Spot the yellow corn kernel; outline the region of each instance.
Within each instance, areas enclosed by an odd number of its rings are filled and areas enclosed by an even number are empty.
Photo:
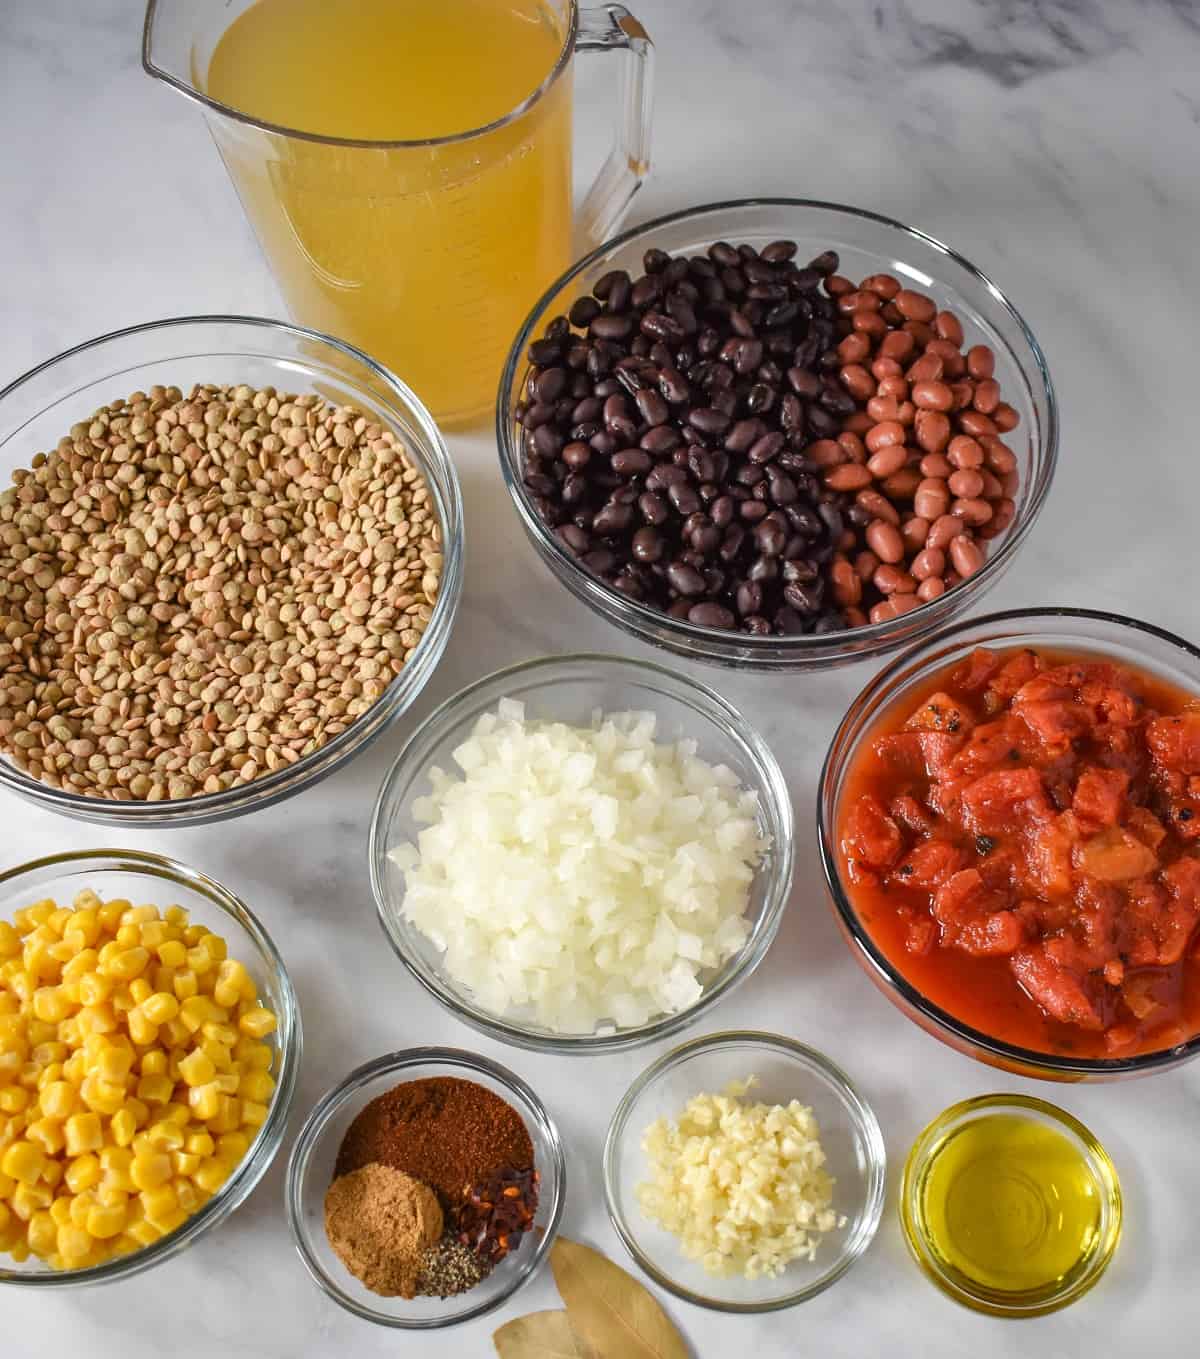
[[[171,1161],[174,1174],[178,1177],[186,1177],[192,1175],[198,1168],[201,1162],[201,1157],[176,1148],[171,1154]]]
[[[143,1192],[140,1196],[146,1219],[161,1227],[161,1222],[175,1212],[179,1208],[178,1200],[174,1187],[169,1181],[164,1181],[159,1186]]]
[[[166,1075],[168,1068],[168,1058],[166,1053],[160,1050],[154,1050],[146,1053],[140,1058],[139,1069],[142,1075]]]
[[[107,933],[114,933],[119,926],[121,917],[131,904],[126,899],[116,898],[101,904],[91,903],[83,903],[77,898],[75,904],[78,910],[81,906],[92,906],[96,911],[97,917],[103,930]]]
[[[153,993],[153,988],[148,980],[144,976],[140,976],[128,984],[130,995],[136,1005],[141,1006]]]
[[[187,965],[198,978],[206,978],[207,975],[215,972],[216,962],[205,949],[198,945],[189,948],[187,952]],[[29,967],[27,950],[26,955],[26,966]],[[211,986],[211,978],[209,980]]]
[[[48,1213],[56,1225],[62,1225],[71,1221],[71,1212],[73,1200],[70,1196],[55,1197],[49,1208]]]
[[[75,1157],[65,1169],[65,1183],[72,1193],[80,1194],[99,1185],[102,1177],[101,1167],[98,1157],[89,1152]]]
[[[55,1155],[65,1147],[65,1138],[62,1124],[52,1120],[42,1118],[28,1125],[25,1131],[27,1139],[38,1142],[46,1155]]]
[[[107,1190],[121,1190],[132,1193],[136,1188],[131,1177],[131,1169],[134,1157],[132,1152],[127,1148],[108,1146],[100,1152],[100,1160],[104,1175],[101,1187]]]
[[[16,928],[7,921],[0,921],[0,960],[5,960],[19,954],[21,949],[20,936]]]
[[[192,1033],[178,1016],[161,1027],[160,1032],[160,1038],[172,1049],[186,1048],[192,1040]]]
[[[216,1005],[208,996],[195,995],[182,1002],[180,1009],[180,1017],[191,1032],[195,1033],[205,1024],[209,1022],[224,1023],[228,1017],[226,1010]]]
[[[219,966],[213,992],[213,998],[217,1004],[230,1008],[235,1007],[239,1000],[252,998],[255,992],[255,985],[243,964],[236,960],[224,959]]]
[[[149,1074],[141,1077],[138,1083],[136,1092],[138,1098],[148,1104],[164,1104],[169,1101],[174,1089],[174,1084],[167,1075]]]
[[[140,938],[139,942],[149,950],[155,950],[168,939],[170,926],[164,921],[156,919],[141,924],[139,932]]]
[[[205,1037],[199,1045],[199,1050],[207,1056],[217,1071],[228,1071],[234,1069],[234,1062],[231,1048],[216,1039]],[[212,1028],[218,1029],[224,1026],[206,1025],[205,1030]]]
[[[64,983],[68,982],[81,983],[84,977],[92,973],[98,962],[98,953],[94,948],[88,947],[76,951],[72,957],[64,966],[62,972],[62,979]]]
[[[141,975],[149,962],[150,956],[148,950],[138,945],[124,949],[102,965],[102,971],[115,981],[128,983]]]
[[[216,1154],[221,1158],[235,1165],[244,1158],[249,1148],[251,1138],[245,1131],[239,1131],[224,1134],[218,1137],[217,1142]]]
[[[102,1182],[94,1192],[96,1200],[101,1206],[116,1207],[124,1207],[128,1201],[129,1193],[121,1189],[110,1187]]]
[[[131,1165],[130,1178],[137,1189],[143,1191],[154,1189],[168,1181],[172,1175],[172,1168],[169,1155],[165,1151],[148,1150],[135,1156]]]
[[[183,967],[186,963],[187,949],[185,944],[179,939],[170,939],[156,947],[156,951],[161,962],[164,966],[176,969]]]
[[[143,1101],[135,1097],[131,1097],[126,1100],[124,1107],[133,1117],[137,1127],[142,1127],[148,1122],[150,1113],[149,1106]]]
[[[85,1231],[73,1225],[67,1225],[58,1227],[57,1249],[59,1254],[74,1267],[84,1257],[90,1253],[92,1246],[91,1239]]]
[[[121,1047],[115,1044],[106,1044],[100,1054],[96,1063],[96,1074],[103,1080],[110,1083],[123,1085],[129,1079],[134,1059],[134,1054],[131,1049]]]
[[[240,1078],[240,1073],[231,1071],[220,1073],[215,1077],[214,1082],[222,1094],[229,1095],[239,1094]]]
[[[139,1046],[149,1046],[157,1041],[159,1033],[158,1026],[149,1020],[139,1006],[129,1011],[127,1018],[127,1024],[130,1039]]]
[[[125,1089],[123,1084],[116,1084],[104,1081],[96,1076],[89,1076],[84,1081],[80,1092],[83,1099],[90,1109],[100,1114],[110,1116],[116,1113],[122,1108],[125,1101]]]
[[[99,1006],[109,999],[113,990],[113,982],[106,976],[102,975],[97,971],[91,970],[78,978],[80,990],[80,1001],[82,1005],[89,1007]]]
[[[44,1090],[50,1085],[63,1079],[63,1064],[59,1062],[52,1062],[38,1071],[37,1084],[39,1091]]]
[[[225,939],[221,936],[206,931],[197,945],[206,953],[213,963],[219,964],[227,958],[227,947]]]
[[[0,989],[0,1017],[19,1014],[21,1008],[19,1000],[6,990]]]
[[[188,1090],[188,1102],[194,1118],[200,1121],[207,1122],[217,1117],[221,1107],[220,1103],[222,1096],[216,1085],[211,1082]]]
[[[12,1261],[16,1263],[22,1263],[29,1258],[30,1251],[26,1241],[22,1239],[17,1239],[10,1248],[8,1253]]]
[[[110,1131],[113,1139],[119,1147],[125,1147],[130,1144],[137,1130],[137,1125],[135,1117],[128,1107],[124,1107],[111,1118]]]
[[[124,1230],[128,1215],[124,1204],[116,1205],[96,1204],[89,1209],[85,1225],[87,1231],[94,1239],[107,1240],[117,1236]]]
[[[86,1056],[82,1050],[78,1050],[62,1063],[62,1077],[76,1088],[80,1087],[87,1074]]]
[[[63,995],[60,987],[42,987],[35,991],[33,999],[33,1009],[35,1017],[46,1023],[57,1024],[68,1017],[72,1008],[68,999]]]
[[[16,1142],[9,1146],[0,1159],[0,1172],[23,1184],[32,1185],[39,1179],[45,1164],[45,1153],[42,1147],[26,1140]]]
[[[195,973],[189,969],[177,972],[172,986],[176,997],[182,1002],[194,997],[199,993],[199,982]]]
[[[201,1158],[212,1156],[215,1148],[214,1140],[208,1132],[191,1133],[186,1139],[185,1144],[186,1152]]]
[[[73,1225],[86,1229],[86,1222],[89,1211],[94,1204],[94,1197],[89,1193],[81,1193],[68,1200],[69,1206],[69,1220]]]
[[[233,1052],[235,1060],[243,1070],[270,1070],[274,1061],[274,1053],[272,1045],[260,1039],[243,1036],[239,1040]]]
[[[15,1115],[27,1109],[30,1103],[30,1096],[28,1091],[20,1086],[7,1086],[0,1089],[0,1112],[9,1115]]]
[[[49,957],[59,964],[59,972],[60,978],[62,968],[74,955],[76,951],[71,942],[61,938],[58,941],[48,946],[46,951]]]
[[[190,1088],[204,1085],[212,1081],[216,1074],[216,1067],[212,1060],[202,1050],[195,1050],[179,1061],[179,1075]]]
[[[140,945],[141,941],[140,931],[136,925],[121,925],[113,938],[122,951]]]
[[[159,1111],[157,1122],[171,1122],[185,1130],[192,1118],[192,1113],[187,1104],[171,1101]]]
[[[99,1150],[105,1143],[99,1116],[94,1112],[87,1112],[74,1115],[66,1120],[65,1125],[67,1154],[72,1157],[78,1157],[85,1153]]]
[[[56,1188],[63,1180],[65,1171],[65,1163],[59,1159],[49,1158],[44,1166],[40,1183]]]
[[[59,1222],[53,1214],[53,1204],[51,1210],[43,1210],[36,1212],[30,1220],[27,1231],[27,1240],[30,1250],[41,1258],[55,1251]],[[55,1205],[66,1200],[55,1200]]]
[[[114,1033],[118,1030],[117,1008],[112,999],[93,1006],[83,1006],[74,1018],[81,1035],[85,1037]],[[66,1020],[60,1027],[60,1036],[65,1024],[69,1024],[72,1020]]]
[[[22,1183],[17,1186],[10,1199],[11,1210],[24,1222],[30,1221],[34,1213],[40,1210],[49,1208],[54,1196],[52,1187],[42,1184]]]
[[[250,1100],[243,1100],[241,1114],[243,1124],[254,1127],[259,1127],[265,1122],[268,1112],[268,1105]]]
[[[217,1115],[207,1121],[211,1130],[218,1134],[236,1131],[242,1124],[242,1100],[238,1096],[221,1093],[218,1098],[220,1102]]]
[[[178,905],[171,905],[162,914],[162,918],[172,925],[182,929],[187,927],[189,918],[186,908]]]
[[[212,1157],[203,1161],[193,1177],[194,1182],[202,1189],[211,1194],[215,1194],[228,1179],[233,1167],[225,1160],[219,1157]]]
[[[39,1070],[44,1069],[52,1064],[64,1062],[70,1054],[70,1049],[66,1043],[52,1039],[44,1039],[36,1044],[30,1054],[31,1060]],[[35,1036],[32,1031],[31,1025],[31,1037]]]
[[[181,1148],[185,1140],[183,1129],[178,1124],[167,1121],[161,1121],[153,1124],[149,1127],[146,1134],[152,1146],[171,1151]]]
[[[264,1007],[260,1007],[244,1014],[239,1018],[238,1027],[244,1035],[260,1040],[276,1030],[277,1024],[275,1015],[269,1010]]]
[[[141,1002],[141,1012],[150,1023],[159,1026],[173,1020],[178,1016],[180,1007],[176,997],[163,991],[156,991]]]

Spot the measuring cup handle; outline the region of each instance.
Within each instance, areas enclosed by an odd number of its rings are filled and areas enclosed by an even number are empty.
[[[654,47],[641,22],[621,4],[581,7],[575,52],[616,51],[622,56],[613,146],[581,207],[577,229],[588,249],[608,238],[624,216],[633,197],[649,174],[653,94]]]

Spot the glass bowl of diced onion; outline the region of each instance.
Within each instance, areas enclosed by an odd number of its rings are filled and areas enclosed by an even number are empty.
[[[688,1303],[739,1315],[781,1310],[811,1299],[839,1280],[870,1246],[881,1220],[885,1194],[886,1151],[876,1115],[843,1071],[826,1056],[789,1037],[757,1031],[730,1031],[694,1038],[662,1056],[634,1081],[616,1109],[608,1129],[603,1158],[604,1191],[610,1222],[635,1262],[654,1282]],[[810,1259],[803,1254],[774,1274],[748,1278],[725,1262],[729,1275],[710,1273],[703,1258],[686,1258],[679,1238],[645,1215],[640,1188],[652,1179],[652,1166],[645,1148],[648,1130],[661,1119],[676,1125],[688,1102],[698,1095],[744,1095],[746,1102],[786,1106],[795,1101],[815,1117],[819,1150],[812,1148],[817,1162],[833,1182],[828,1202],[835,1224],[820,1235]],[[749,1202],[732,1206],[742,1225],[754,1220],[762,1205]],[[721,1169],[726,1186],[748,1183],[742,1171],[730,1166]],[[677,1192],[685,1196],[694,1166],[684,1175]],[[718,1241],[712,1239],[710,1264],[718,1265]],[[698,1211],[691,1221],[704,1220]]]
[[[222,1184],[181,1223],[138,1248],[83,1268],[56,1269],[18,1248],[15,1259],[0,1216],[0,1283],[53,1288],[112,1282],[132,1276],[174,1257],[224,1220],[248,1197],[269,1167],[281,1145],[300,1064],[302,1041],[297,1001],[284,963],[271,939],[254,915],[232,892],[204,874],[165,857],[145,852],[100,849],[57,854],[0,872],[0,921],[12,922],[15,913],[48,901],[67,908],[86,890],[104,902],[123,900],[136,906],[151,904],[164,913],[174,905],[187,912],[187,923],[205,928],[225,941],[228,957],[241,962],[253,983],[258,1003],[275,1016],[275,1028],[263,1035],[272,1055],[268,1073],[275,1083],[257,1131],[246,1130],[248,1145]],[[0,1112],[0,1159],[12,1139],[7,1117]],[[43,1186],[56,1197],[65,1197],[68,1177],[63,1175],[59,1187]],[[108,1145],[111,1116],[99,1119]],[[0,984],[0,1002],[13,993]],[[14,1086],[0,1077],[0,1091]]]
[[[415,978],[445,1007],[475,1029],[517,1046],[566,1055],[630,1049],[678,1032],[701,1017],[756,969],[774,938],[791,887],[794,819],[783,774],[766,744],[734,707],[711,689],[656,664],[608,655],[579,654],[526,661],[484,678],[451,697],[413,734],[383,782],[370,831],[370,871],[379,917],[392,947]],[[643,921],[647,906],[631,895],[604,899],[603,884],[579,883],[587,868],[556,860],[559,875],[575,891],[592,892],[597,928],[589,937],[555,937],[556,888],[535,896],[518,873],[504,878],[504,893],[490,889],[506,860],[488,851],[476,817],[507,816],[518,799],[538,800],[525,784],[511,797],[499,783],[492,800],[449,825],[443,816],[436,833],[451,840],[465,870],[456,872],[436,929],[417,927],[406,899],[413,848],[428,843],[431,795],[477,760],[482,719],[594,729],[632,713],[656,750],[680,750],[681,768],[693,757],[706,763],[700,774],[752,797],[745,816],[760,847],[745,884],[742,912],[688,938],[674,921]],[[696,969],[683,968],[679,987],[657,1008],[620,977],[602,997],[612,1011],[570,1013],[571,976],[591,948],[597,958],[611,920],[621,927],[620,940],[635,939],[639,929],[657,929],[656,945],[673,958],[697,957]],[[536,922],[534,930],[515,925],[476,950],[477,965],[449,967],[447,957],[470,952],[470,881],[476,871],[478,888],[497,900],[495,909]],[[695,861],[700,878],[715,871],[710,854],[724,853],[733,816],[721,826],[697,819],[671,848],[675,864]],[[616,852],[661,860],[668,835],[656,820],[648,845],[637,835],[619,839]],[[649,944],[619,944],[620,967],[610,959],[601,964],[612,973],[644,977]],[[672,797],[688,791],[686,785],[660,785],[650,757],[635,748],[627,753],[651,788],[667,787]],[[550,995],[560,1012],[548,1017],[546,1004],[517,995],[513,975],[524,985],[541,969],[542,996]],[[596,824],[611,812],[597,793]],[[569,759],[553,742],[546,759]],[[685,818],[692,798],[677,801]],[[553,949],[569,954],[559,966]],[[715,814],[712,802],[704,802],[704,815]]]

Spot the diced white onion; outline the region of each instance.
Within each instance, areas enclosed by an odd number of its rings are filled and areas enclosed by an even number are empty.
[[[390,855],[404,876],[403,914],[439,949],[448,975],[494,1014],[529,1018],[554,1031],[578,1033],[634,1027],[693,1005],[703,993],[703,980],[741,948],[750,933],[745,917],[754,871],[768,846],[758,830],[756,795],[740,786],[732,769],[699,759],[695,741],[656,742],[653,713],[594,714],[591,727],[525,720],[523,703],[504,699],[451,754],[456,771],[430,770],[428,794],[413,800],[413,818],[422,825],[415,842],[397,845]]]

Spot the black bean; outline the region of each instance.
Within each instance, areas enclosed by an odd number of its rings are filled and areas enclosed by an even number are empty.
[[[734,562],[739,555],[746,540],[747,531],[741,523],[735,522],[728,525],[724,533],[719,551],[720,558],[726,562]]]
[[[729,312],[729,324],[736,335],[745,338],[755,338],[755,327],[744,310],[735,308]]]
[[[760,465],[768,462],[776,456],[782,449],[784,445],[784,435],[776,431],[762,435],[748,450],[747,457],[751,463]]]
[[[632,281],[628,273],[621,271],[613,275],[613,280],[605,295],[605,310],[611,313],[617,313],[624,312],[629,304],[632,286]]]
[[[669,518],[669,509],[666,501],[653,491],[646,491],[638,499],[638,510],[649,525],[661,525]]]
[[[684,338],[685,332],[679,322],[672,317],[657,311],[649,311],[642,315],[640,322],[641,332],[655,341],[676,344]]]
[[[597,575],[606,575],[612,571],[617,563],[616,555],[608,548],[599,548],[582,555],[581,562]]]
[[[698,331],[699,327],[695,312],[691,303],[676,292],[667,297],[666,308],[669,316],[677,325],[683,336],[694,334]],[[665,337],[656,337],[661,339]]]
[[[580,555],[589,550],[591,545],[589,535],[573,524],[565,524],[555,529],[555,536],[575,555]]]
[[[556,457],[562,449],[564,444],[564,436],[549,424],[543,424],[534,431],[534,446],[540,457],[547,458]]]
[[[732,423],[728,415],[710,407],[700,407],[689,410],[687,418],[690,425],[704,435],[712,437],[718,437],[726,433]]]
[[[688,613],[688,621],[699,626],[727,629],[732,629],[736,622],[734,614],[728,609],[718,604],[711,602],[703,602],[692,607]]]
[[[712,521],[720,527],[724,528],[732,522],[736,512],[736,503],[730,495],[718,495],[709,506],[709,513]]]
[[[586,329],[592,319],[599,315],[602,309],[599,303],[593,298],[589,296],[582,296],[575,301],[568,314],[571,325],[579,329]]]
[[[671,425],[660,424],[648,429],[641,437],[639,446],[658,457],[671,451],[682,443],[683,439],[679,431]]]
[[[736,596],[736,604],[737,610],[743,617],[756,614],[761,610],[764,597],[763,586],[757,582],[744,581],[737,589]]]
[[[765,557],[778,557],[782,552],[787,540],[787,533],[776,523],[765,519],[756,526],[754,533],[755,543],[760,554]]]
[[[642,310],[661,295],[661,282],[656,276],[646,275],[634,284],[630,298],[631,304],[635,310]]]
[[[663,556],[663,546],[661,537],[653,527],[643,527],[634,533],[631,544],[632,553],[638,562],[647,563],[657,562]]]
[[[746,405],[748,410],[755,414],[764,414],[770,411],[775,404],[777,395],[775,388],[763,382],[757,382],[750,390],[746,398]]]
[[[532,343],[529,348],[528,355],[530,363],[540,366],[557,363],[562,355],[562,345],[560,340],[552,339],[542,339]]]
[[[776,611],[774,620],[776,629],[784,635],[799,635],[804,633],[806,629],[806,623],[803,615],[786,604]]]
[[[815,583],[790,582],[783,586],[783,597],[790,606],[802,614],[812,614],[819,610],[821,602],[821,591]]]
[[[720,273],[719,280],[727,294],[734,297],[740,297],[745,293],[747,285],[744,274],[738,268],[727,268]]]
[[[572,506],[583,500],[587,493],[589,486],[588,479],[579,473],[572,473],[564,479],[561,490],[561,499],[565,505]]]
[[[791,240],[783,239],[772,242],[764,247],[760,253],[760,258],[769,263],[774,264],[781,263],[791,260],[797,253],[797,243]]]
[[[769,494],[772,501],[778,506],[786,506],[795,502],[798,497],[798,492],[795,482],[784,471],[771,467],[769,471]]]
[[[689,514],[696,512],[700,507],[701,503],[698,495],[686,481],[676,481],[669,486],[667,491],[668,497],[678,514],[685,517]]]
[[[707,555],[716,552],[723,539],[722,531],[710,521],[695,527],[687,537],[694,551]]]
[[[818,395],[822,385],[818,376],[805,367],[793,366],[787,370],[786,376],[791,389],[799,396],[810,400]]]
[[[643,255],[643,268],[648,275],[660,275],[671,262],[671,257],[665,252],[656,248],[650,248]]]
[[[750,499],[742,502],[739,508],[739,516],[747,522],[752,523],[760,521],[768,512],[768,508],[762,501]]]
[[[594,318],[589,325],[589,333],[598,338],[615,341],[626,339],[634,330],[634,319],[628,315],[603,314]]]
[[[625,448],[615,453],[612,457],[612,469],[619,477],[628,478],[644,475],[652,467],[652,460],[649,454],[638,448]]]
[[[830,437],[840,429],[840,421],[837,416],[816,403],[807,407],[807,421],[812,432],[819,438]]]
[[[610,501],[598,511],[593,521],[593,531],[600,536],[608,536],[620,533],[629,527],[632,520],[632,510],[626,505],[615,504]]]
[[[539,403],[552,403],[558,400],[567,389],[568,381],[566,370],[562,367],[555,366],[543,370],[534,381],[534,396]]]
[[[727,267],[737,266],[741,260],[735,247],[725,241],[716,241],[708,249],[708,255],[716,264]]]
[[[646,423],[652,427],[664,425],[668,419],[670,414],[668,406],[663,397],[657,392],[649,389],[645,389],[636,393],[634,398],[639,412]]]
[[[823,277],[836,273],[840,262],[838,252],[830,250],[822,253],[809,262],[808,268],[814,271]]]
[[[666,570],[666,577],[669,585],[678,594],[684,596],[695,596],[703,593],[705,588],[704,578],[699,571],[683,562],[676,560],[669,564]]]
[[[665,367],[660,371],[659,380],[659,389],[665,400],[673,404],[679,404],[687,401],[690,397],[690,388],[683,376],[676,368]]]

